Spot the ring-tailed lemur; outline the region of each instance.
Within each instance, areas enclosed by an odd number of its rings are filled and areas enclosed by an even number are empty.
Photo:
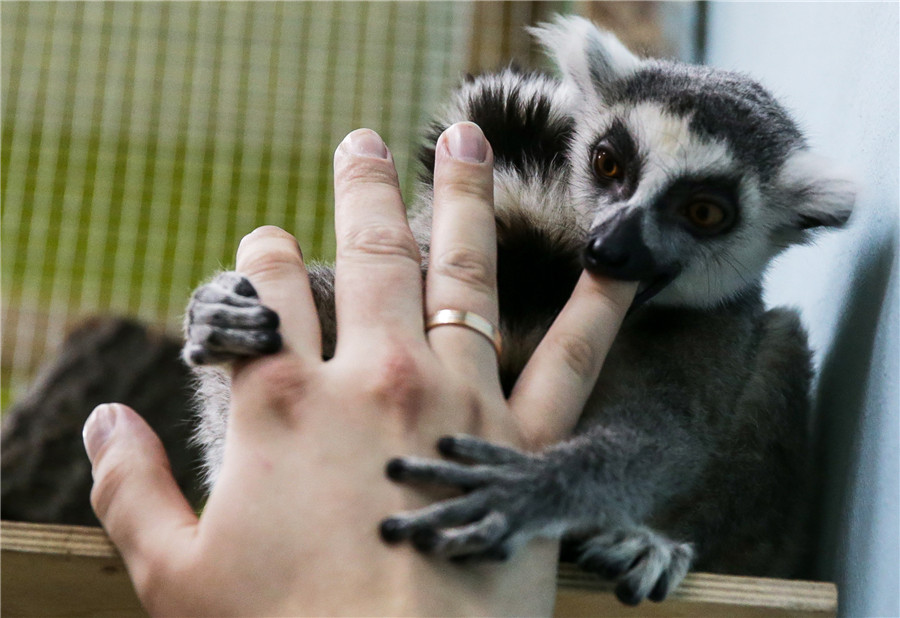
[[[399,458],[389,463],[388,474],[397,481],[427,479],[460,487],[465,495],[421,512],[402,513],[383,522],[381,533],[390,542],[409,538],[419,550],[449,557],[499,558],[538,535],[568,538],[578,564],[618,582],[617,593],[624,602],[663,599],[690,569],[778,576],[792,575],[803,550],[805,506],[810,485],[807,455],[808,393],[812,369],[805,334],[794,311],[764,308],[759,284],[768,262],[788,245],[805,241],[811,228],[845,224],[854,200],[853,185],[809,151],[797,125],[765,89],[742,74],[666,61],[638,59],[613,37],[580,18],[567,17],[532,30],[559,66],[562,77],[508,70],[471,79],[455,93],[446,113],[433,125],[422,160],[433,172],[435,138],[451,123],[468,119],[480,125],[494,149],[501,327],[508,348],[500,363],[507,389],[570,294],[582,268],[616,278],[641,281],[637,299],[616,340],[573,437],[537,453],[525,453],[465,436],[445,437],[437,447],[451,462]],[[237,273],[224,273],[196,292],[189,307],[184,358],[193,365],[213,365],[238,357],[270,353],[279,346],[276,315],[262,306],[248,282]],[[214,367],[199,367],[202,406],[199,439],[206,445],[210,483],[220,466],[228,397],[226,373]],[[329,358],[333,351],[335,332],[331,269],[319,266],[310,272]],[[413,227],[427,260],[430,223],[428,181]]]

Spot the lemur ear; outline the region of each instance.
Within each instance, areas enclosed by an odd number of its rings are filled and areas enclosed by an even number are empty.
[[[789,157],[781,171],[778,183],[791,211],[791,227],[800,231],[820,227],[842,227],[850,217],[855,202],[858,189],[857,183],[851,174],[843,170],[837,169],[834,163],[827,159],[804,150],[798,150]]]
[[[528,29],[555,62],[565,79],[572,81],[584,95],[599,94],[602,98],[607,94],[605,90],[610,83],[637,70],[642,61],[627,49],[612,33],[600,30],[592,23],[584,18],[573,16],[558,16],[553,23],[543,23]]]

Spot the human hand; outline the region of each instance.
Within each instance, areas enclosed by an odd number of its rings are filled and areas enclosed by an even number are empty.
[[[323,363],[318,322],[302,258],[293,237],[276,228],[262,228],[245,237],[238,251],[237,269],[250,279],[264,303],[279,313],[284,347],[280,353],[234,366],[232,378],[232,405],[222,470],[201,517],[197,518],[175,486],[160,441],[134,412],[118,404],[98,408],[85,425],[85,443],[95,471],[92,505],[123,557],[143,605],[154,615],[479,614],[548,614],[553,604],[556,544],[535,542],[506,563],[459,566],[421,556],[407,547],[385,546],[376,534],[380,520],[394,512],[424,507],[430,497],[393,484],[384,475],[385,462],[396,454],[430,454],[439,435],[463,432],[531,449],[566,434],[577,419],[634,289],[583,275],[570,301],[530,361],[508,402],[500,390],[494,349],[485,337],[464,328],[445,326],[424,333],[424,316],[447,307],[473,312],[498,323],[490,148],[474,125],[450,128],[437,145],[434,225],[429,270],[423,294],[418,249],[409,230],[390,153],[372,131],[352,132],[335,154],[336,302],[339,338],[334,358]]]

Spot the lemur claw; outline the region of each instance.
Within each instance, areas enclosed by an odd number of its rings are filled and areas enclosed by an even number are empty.
[[[690,544],[675,542],[645,527],[636,526],[606,532],[587,540],[581,547],[578,565],[585,570],[597,573],[607,579],[618,581],[614,592],[620,601],[628,605],[636,605],[646,598],[657,603],[664,600],[670,591],[677,587],[689,570],[693,555],[693,550]]]

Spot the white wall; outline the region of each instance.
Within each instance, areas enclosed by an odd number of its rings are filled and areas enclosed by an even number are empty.
[[[707,63],[749,73],[773,90],[799,118],[814,149],[856,170],[862,189],[854,216],[847,230],[822,236],[814,246],[790,250],[776,265],[768,278],[767,299],[772,304],[798,305],[807,324],[820,375],[817,389],[817,432],[821,440],[819,467],[826,481],[819,503],[822,525],[816,575],[838,582],[842,616],[900,616],[898,589],[900,485],[898,474],[900,352],[898,348],[898,122],[898,2],[885,3],[712,3],[709,8]]]

